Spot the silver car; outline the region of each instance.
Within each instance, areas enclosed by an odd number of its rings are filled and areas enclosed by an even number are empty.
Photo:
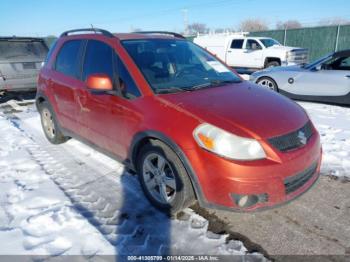
[[[11,37],[0,37],[0,93],[7,91],[26,91],[35,90],[36,88],[37,77],[42,64],[48,52],[48,47],[42,38]]]
[[[299,66],[279,67],[271,68],[253,73],[250,77],[250,80],[260,85],[285,95],[293,99],[296,99],[310,101],[325,102],[343,104],[350,104],[350,50],[345,50],[333,53],[332,53],[312,63]]]

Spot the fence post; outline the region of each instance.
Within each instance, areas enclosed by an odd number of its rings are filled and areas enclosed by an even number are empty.
[[[340,25],[338,25],[337,28],[336,40],[335,45],[335,53],[338,49],[338,43],[339,39]]]
[[[283,45],[285,46],[286,45],[287,31],[287,26],[285,26],[284,35]]]

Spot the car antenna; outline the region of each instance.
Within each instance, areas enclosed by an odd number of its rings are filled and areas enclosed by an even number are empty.
[[[93,25],[94,24],[90,24],[92,29],[94,30],[95,34],[97,33]]]

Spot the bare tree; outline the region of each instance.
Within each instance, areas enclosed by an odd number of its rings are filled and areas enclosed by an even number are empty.
[[[339,25],[343,25],[350,24],[350,20],[346,19],[342,17],[334,17],[330,18],[327,18],[320,20],[318,24],[321,26],[326,26]]]
[[[301,28],[302,26],[300,22],[296,20],[288,20],[284,22],[280,21],[276,23],[276,29],[292,29]]]
[[[224,33],[225,31],[225,29],[223,28],[217,28],[213,31],[216,33],[221,34],[219,33]]]
[[[261,31],[268,30],[269,28],[267,24],[264,20],[258,19],[247,19],[243,21],[242,21],[239,26],[239,31],[244,31],[248,32]]]
[[[209,30],[205,24],[201,23],[193,23],[189,25],[188,24],[188,29],[191,34],[195,34],[199,33],[204,34],[202,33],[207,33]]]

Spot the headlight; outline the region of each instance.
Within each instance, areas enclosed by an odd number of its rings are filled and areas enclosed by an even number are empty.
[[[266,157],[266,155],[262,147],[258,141],[254,139],[240,137],[225,131],[210,124],[205,123],[198,126],[194,131],[194,137],[199,146],[207,150],[217,154],[224,157],[237,160],[251,160],[262,159]]]

